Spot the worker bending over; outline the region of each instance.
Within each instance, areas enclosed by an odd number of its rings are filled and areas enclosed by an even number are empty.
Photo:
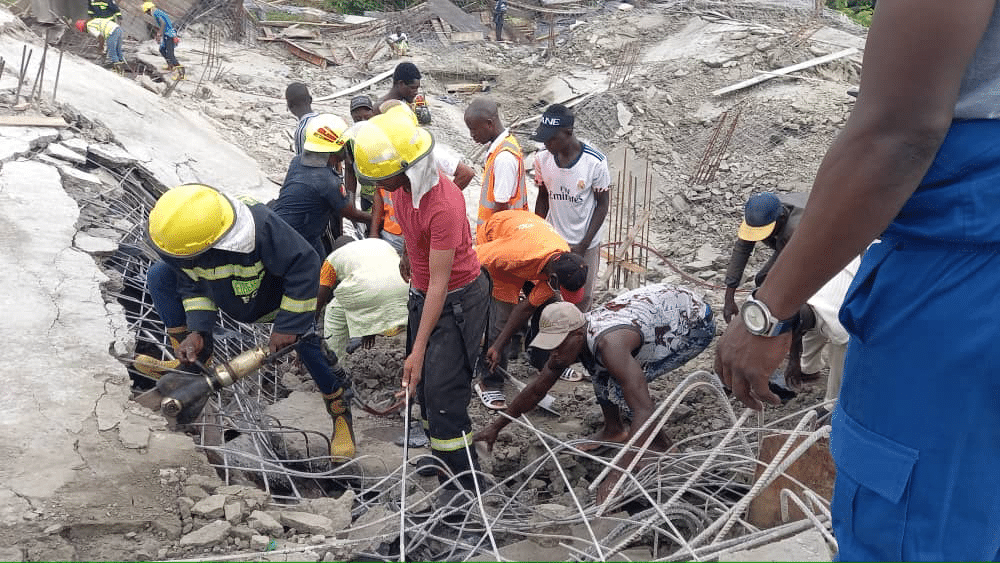
[[[219,309],[238,321],[274,323],[268,346],[271,353],[293,344],[300,359],[306,366],[323,395],[327,411],[334,421],[329,455],[339,458],[352,458],[355,452],[350,402],[351,394],[346,374],[334,358],[332,367],[321,349],[319,336],[313,331],[320,267],[320,259],[304,238],[263,204],[248,198],[231,198],[210,187],[198,184],[187,184],[170,189],[159,198],[149,215],[147,234],[151,246],[162,260],[151,265],[147,273],[147,289],[183,366],[210,360],[213,346],[212,331]]]
[[[112,19],[95,18],[88,21],[78,20],[75,24],[76,29],[82,33],[89,33],[98,38],[100,51],[104,52],[106,48],[108,62],[116,73],[120,74],[124,72],[125,61],[122,49],[122,28]]]

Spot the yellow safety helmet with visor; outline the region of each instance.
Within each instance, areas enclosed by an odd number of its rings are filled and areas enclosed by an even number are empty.
[[[308,151],[322,153],[334,153],[339,151],[343,148],[347,141],[345,134],[348,128],[347,122],[338,116],[331,114],[319,114],[308,120],[305,131],[303,149]]]
[[[155,7],[154,3],[152,2],[146,1],[141,5],[142,12],[147,13],[151,12]]]
[[[429,132],[417,125],[416,117],[410,109],[401,103],[386,109],[381,114],[374,116],[369,120],[357,123],[348,130],[348,134],[353,144],[354,162],[357,177],[364,182],[373,183],[392,177],[404,172],[416,162],[430,154],[434,143],[433,138]]]
[[[224,195],[212,187],[200,184],[185,184],[170,189],[159,198],[150,212],[147,229],[148,239],[161,252],[169,256],[181,258],[191,258],[206,251],[230,231],[235,223],[235,210],[231,201]]]

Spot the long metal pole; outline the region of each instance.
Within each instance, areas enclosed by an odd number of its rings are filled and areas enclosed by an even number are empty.
[[[59,59],[56,73],[55,80],[52,97],[54,102],[56,98],[56,94],[60,76],[61,70],[61,65],[63,57],[63,51],[59,51]]]

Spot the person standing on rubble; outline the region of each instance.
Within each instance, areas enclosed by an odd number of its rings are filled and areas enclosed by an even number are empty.
[[[644,424],[654,412],[654,402],[649,392],[648,383],[688,362],[703,351],[716,336],[712,308],[689,289],[665,284],[652,284],[622,294],[609,302],[584,314],[569,302],[557,302],[544,307],[540,318],[539,332],[530,345],[551,352],[548,360],[538,376],[514,398],[504,413],[515,419],[534,408],[567,367],[579,361],[591,375],[596,397],[604,416],[604,428],[578,449],[587,452],[598,448],[605,442],[626,443]],[[474,441],[484,441],[491,450],[499,432],[511,421],[503,416],[476,434]],[[651,445],[653,450],[664,451],[670,446],[666,437],[657,434]],[[603,501],[615,480],[611,478],[602,483],[598,498]],[[648,437],[651,428],[638,438],[641,445]],[[622,467],[632,461],[627,458],[622,461]]]
[[[185,184],[168,190],[157,201],[150,213],[146,229],[147,240],[160,259],[147,270],[147,288],[159,317],[163,321],[181,367],[197,373],[192,364],[210,362],[213,348],[212,332],[219,309],[241,323],[269,322],[274,324],[268,346],[271,354],[292,344],[322,393],[327,411],[333,422],[330,455],[336,458],[352,458],[355,452],[350,400],[352,395],[346,374],[334,355],[329,362],[322,350],[314,326],[320,267],[320,258],[306,240],[265,205],[248,198],[231,198],[208,186],[197,184]]]
[[[353,163],[348,150],[348,157],[345,168],[345,184],[350,195],[357,192],[360,203],[360,209],[367,212],[371,212],[374,204],[376,188],[374,185],[358,183],[353,170]],[[364,121],[375,115],[374,105],[369,95],[359,95],[352,98],[350,104],[350,111],[353,123]]]
[[[750,197],[745,204],[744,215],[727,269],[725,280],[726,289],[723,314],[727,323],[739,312],[735,299],[736,292],[743,279],[744,271],[758,241],[773,250],[771,256],[754,277],[755,286],[760,287],[775,261],[790,239],[798,226],[808,197],[806,193],[776,194],[764,192]]]
[[[980,561],[1000,558],[1000,489],[995,482],[1000,470],[1000,383],[995,372],[1000,363],[998,295],[1000,291],[1000,143],[1000,8],[996,0],[945,3],[933,0],[882,0],[875,10],[866,43],[860,93],[850,117],[820,165],[800,224],[761,286],[728,327],[717,348],[716,371],[744,405],[758,409],[778,401],[767,389],[768,374],[780,364],[788,349],[790,333],[781,331],[810,296],[862,251],[865,255],[838,317],[851,336],[839,401],[833,414],[830,449],[837,467],[831,518],[842,561]]]
[[[108,62],[116,73],[123,74],[125,61],[122,49],[122,28],[111,19],[103,19],[95,18],[88,21],[80,20],[75,22],[76,29],[82,33],[89,33],[98,38],[100,51],[104,52],[106,48]]]
[[[496,41],[502,41],[502,35],[504,23],[504,19],[507,11],[507,0],[496,0],[494,8],[493,16],[496,32]]]
[[[312,109],[312,98],[306,85],[298,82],[293,82],[286,87],[285,96],[287,109],[298,119],[298,121],[293,138],[293,148],[297,156],[302,153],[305,137],[305,130],[308,123],[311,119],[319,114]]]
[[[120,18],[121,12],[114,0],[88,0],[88,17],[91,19],[95,18],[104,19],[112,19],[117,22]]]
[[[431,115],[425,99],[419,92],[422,76],[418,68],[412,62],[404,62],[397,65],[393,74],[393,84],[390,90],[379,102],[380,111],[384,111],[384,103],[393,100],[398,100],[408,104],[417,117],[419,124],[424,125],[431,123]]]
[[[459,188],[437,170],[432,151],[434,140],[429,132],[418,126],[414,115],[403,105],[387,109],[381,114],[352,127],[356,173],[360,180],[373,182],[391,194],[397,220],[402,227],[405,243],[401,267],[403,278],[410,281],[407,351],[402,380],[403,393],[416,397],[434,456],[455,474],[478,468],[476,453],[472,448],[471,420],[468,414],[474,363],[479,354],[488,316],[490,278],[483,272],[472,248],[471,234],[465,212],[465,200]],[[445,487],[454,493],[458,487],[473,490],[472,477],[468,474],[455,481],[446,482]]]
[[[610,174],[605,156],[592,146],[577,139],[573,132],[574,116],[570,109],[560,104],[553,104],[546,109],[532,139],[545,144],[545,149],[536,154],[534,180],[539,189],[534,212],[549,221],[555,229],[570,245],[571,250],[584,258],[589,271],[583,299],[578,304],[582,312],[590,308],[599,263],[600,247],[606,229],[604,225],[610,202]]]
[[[516,331],[524,327],[537,308],[554,299],[559,291],[562,298],[574,303],[581,299],[589,270],[582,257],[571,252],[567,243],[545,220],[526,210],[510,210],[494,214],[484,226],[476,248],[477,256],[493,280],[491,320],[487,335],[488,350],[478,369],[482,382],[474,387],[487,408],[500,411],[507,407],[503,394],[504,376],[508,358],[508,344]],[[524,299],[518,299],[522,289],[530,282],[534,286]]]
[[[176,71],[178,79],[183,79],[185,75],[183,66],[179,64],[174,52],[176,46],[179,42],[179,38],[168,14],[155,6],[153,2],[147,1],[142,4],[142,12],[153,17],[158,27],[156,34],[156,40],[160,42],[159,51],[164,58],[167,64],[164,70],[172,70]]]
[[[493,214],[509,209],[528,210],[526,182],[522,151],[517,140],[503,124],[499,115],[498,104],[492,98],[482,97],[472,100],[465,112],[464,119],[471,136],[476,143],[490,145],[485,161],[476,227],[477,240],[481,240],[485,224]]]
[[[278,197],[272,204],[273,211],[304,237],[313,247],[319,256],[325,256],[327,251],[323,243],[323,236],[330,222],[340,227],[342,216],[354,221],[368,223],[371,219],[369,214],[360,211],[347,199],[341,176],[338,172],[345,153],[347,123],[341,118],[331,114],[318,114],[308,122],[304,136],[303,152],[292,159]]]

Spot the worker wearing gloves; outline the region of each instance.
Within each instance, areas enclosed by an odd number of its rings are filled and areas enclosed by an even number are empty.
[[[399,275],[399,256],[389,243],[380,239],[369,238],[358,240],[342,237],[322,265],[317,311],[326,307],[324,318],[324,335],[327,348],[337,354],[345,353],[349,339],[362,336],[364,348],[371,348],[376,335],[394,336],[407,326],[407,311],[408,286]]]
[[[167,63],[165,70],[176,70],[178,78],[183,79],[185,75],[184,69],[179,63],[175,56],[174,51],[176,44],[179,43],[179,39],[168,14],[155,6],[153,2],[147,1],[142,4],[142,10],[145,14],[150,15],[154,18],[158,28],[156,35],[156,40],[160,42],[159,51]]]
[[[478,467],[478,461],[472,445],[471,421],[468,414],[474,363],[479,354],[488,316],[489,281],[473,251],[463,195],[457,186],[438,171],[432,151],[434,140],[430,133],[417,125],[416,116],[404,105],[396,105],[375,116],[352,127],[355,169],[359,180],[373,183],[390,193],[397,220],[402,227],[405,243],[400,273],[410,282],[407,351],[402,380],[403,392],[416,397],[434,456],[456,475]],[[457,481],[464,489],[473,490],[472,476],[467,473]],[[453,480],[444,486],[454,494],[458,487]]]
[[[327,410],[333,421],[330,455],[336,458],[352,458],[355,452],[350,405],[351,394],[344,370],[335,362],[332,367],[322,352],[319,338],[313,330],[320,266],[319,257],[305,239],[263,204],[250,199],[231,198],[210,187],[198,184],[187,184],[170,189],[161,196],[150,212],[147,228],[148,242],[162,260],[150,266],[147,275],[147,287],[157,311],[175,345],[179,360],[184,363],[209,360],[212,347],[212,331],[219,309],[240,322],[273,322],[269,345],[271,353],[293,344],[323,395]]]
[[[476,389],[484,405],[497,411],[507,407],[502,393],[504,377],[496,368],[506,369],[508,344],[513,334],[527,323],[536,309],[554,298],[557,291],[561,292],[561,297],[575,304],[581,299],[589,270],[582,257],[571,252],[568,243],[542,218],[529,211],[509,210],[494,214],[482,229],[482,236],[476,249],[480,261],[490,274],[493,281],[493,318],[488,330],[486,362],[481,362],[482,386],[477,384]],[[527,281],[535,284],[525,299],[519,300],[519,295]]]
[[[598,308],[583,314],[570,302],[559,302],[548,305],[542,312],[539,325],[540,331],[530,345],[552,352],[540,375],[515,397],[505,413],[514,419],[535,407],[566,367],[578,361],[591,373],[596,397],[604,415],[605,428],[592,437],[593,442],[579,448],[586,451],[598,448],[602,442],[625,443],[649,418],[655,409],[647,383],[683,365],[703,351],[716,335],[713,314],[710,306],[688,289],[662,284],[652,284],[627,292]],[[484,441],[491,449],[498,434],[511,420],[500,416],[489,426],[476,434],[475,441]],[[651,447],[662,452],[670,446],[665,437],[657,436]],[[610,479],[602,483],[598,498],[603,501],[615,479]],[[645,434],[637,438],[642,444],[649,435]],[[622,466],[628,465],[632,458],[622,459]]]
[[[99,39],[99,48],[102,52],[106,51],[108,60],[115,72],[122,74],[125,62],[122,47],[122,28],[111,19],[94,18],[88,21],[78,20],[75,24],[76,29],[82,33],[89,33]]]

